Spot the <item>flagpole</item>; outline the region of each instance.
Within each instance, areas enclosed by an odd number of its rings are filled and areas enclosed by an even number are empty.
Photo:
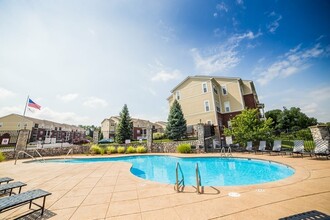
[[[26,102],[24,111],[23,116],[25,116],[27,105],[29,100],[29,96],[28,94],[27,101]]]

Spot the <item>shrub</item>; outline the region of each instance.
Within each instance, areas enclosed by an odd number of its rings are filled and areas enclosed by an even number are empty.
[[[104,147],[100,147],[100,154],[103,155],[106,153],[106,149]]]
[[[132,147],[134,146],[130,146],[126,149],[126,153],[136,153],[136,148]]]
[[[107,152],[108,154],[112,154],[117,153],[117,151],[116,147],[112,146],[108,146],[107,148]]]
[[[153,133],[153,140],[157,140],[164,139],[165,138],[165,134],[164,133],[156,132],[157,133]]]
[[[308,152],[311,152],[313,149],[314,151],[315,145],[314,141],[304,141],[304,150]]]
[[[136,152],[139,153],[146,153],[147,151],[147,149],[143,146],[139,146],[136,148]]]
[[[90,151],[92,154],[101,154],[101,150],[102,151],[101,147],[95,144],[91,146]],[[104,154],[104,151],[103,152]]]
[[[3,153],[1,151],[0,154],[0,162],[4,161],[5,159],[5,157]]]
[[[125,153],[125,147],[118,147],[117,150],[118,153]]]
[[[303,140],[308,141],[313,140],[313,139],[310,129],[301,129],[303,130],[296,131],[295,134],[296,138],[300,140]]]
[[[180,153],[191,153],[191,145],[189,144],[181,144],[177,146],[177,151]]]

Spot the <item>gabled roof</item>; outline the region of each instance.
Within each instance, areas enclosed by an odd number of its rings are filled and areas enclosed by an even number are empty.
[[[202,75],[197,75],[193,76],[189,76],[187,77],[175,87],[171,90],[171,94],[172,93],[185,82],[190,79],[202,79],[206,80],[219,79],[228,79],[237,80],[241,80],[241,78],[237,77],[230,77],[218,76]]]

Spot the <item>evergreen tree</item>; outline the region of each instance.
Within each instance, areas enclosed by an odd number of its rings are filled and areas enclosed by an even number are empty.
[[[168,118],[168,122],[166,128],[166,133],[169,139],[179,140],[180,139],[185,136],[187,128],[186,123],[186,121],[182,112],[181,106],[177,100],[175,100],[171,107],[170,112]]]
[[[126,104],[125,104],[120,114],[120,119],[118,124],[116,128],[116,136],[115,136],[117,144],[118,143],[125,143],[123,142],[127,139],[131,139],[132,134],[133,126],[129,113],[128,109]]]

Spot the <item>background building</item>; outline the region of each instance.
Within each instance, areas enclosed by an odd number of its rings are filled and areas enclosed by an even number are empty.
[[[17,140],[19,130],[26,129],[30,131],[29,142],[43,141],[43,143],[70,142],[79,142],[85,138],[85,130],[77,126],[59,123],[47,120],[43,120],[24,116],[16,114],[11,114],[0,118],[0,144],[2,144],[8,140],[8,144],[15,144]]]
[[[164,122],[158,122],[154,123],[147,120],[132,118],[131,119],[133,124],[133,128],[132,137],[133,140],[146,139],[147,132],[147,127],[150,126],[152,127],[154,132],[159,132],[163,133],[165,131],[166,123]],[[104,139],[112,138],[113,139],[115,138],[116,128],[119,122],[120,118],[119,116],[111,116],[110,118],[104,119],[101,123],[101,130]]]
[[[230,127],[231,125],[230,120],[246,108],[263,108],[264,105],[259,102],[253,81],[249,80],[242,80],[241,78],[233,77],[201,76],[189,76],[174,88],[171,92],[172,93],[170,97],[168,97],[168,101],[171,107],[174,100],[178,100],[182,108],[183,113],[188,125],[188,131],[193,131],[192,126],[201,123],[213,125],[215,134],[219,139],[222,136],[224,127]]]

